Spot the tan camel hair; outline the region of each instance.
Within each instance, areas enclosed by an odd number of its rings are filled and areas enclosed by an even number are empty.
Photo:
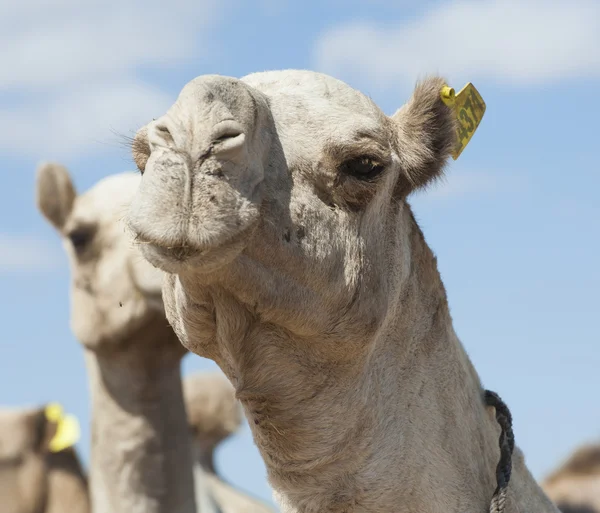
[[[234,385],[268,470],[275,497],[284,512],[458,513],[487,511],[496,486],[499,429],[493,408],[484,407],[482,385],[454,330],[443,285],[434,258],[412,214],[406,195],[433,182],[441,173],[457,136],[454,114],[440,99],[441,78],[427,78],[417,86],[410,101],[389,118],[369,98],[335,78],[308,71],[287,70],[252,74],[241,79],[211,75],[198,77],[187,84],[167,113],[138,131],[132,146],[133,156],[143,176],[126,218],[146,259],[169,274],[162,289],[167,316],[185,347],[216,362]],[[516,450],[505,513],[557,511],[528,471],[521,451]]]
[[[195,459],[207,482],[208,491],[222,513],[273,513],[272,509],[259,500],[244,493],[227,483],[217,472],[214,462],[214,451],[219,444],[238,430],[242,421],[242,414],[240,404],[235,398],[235,391],[227,379],[219,372],[199,372],[188,376],[182,381],[187,414],[195,444]]]
[[[0,513],[90,513],[87,477],[73,448],[67,448],[57,453],[48,451],[48,443],[57,428],[46,419],[43,408],[0,408],[0,507]],[[214,451],[219,444],[238,430],[242,420],[241,409],[230,383],[218,372],[203,372],[190,375],[182,382],[189,426],[193,435],[196,463],[202,467],[202,479],[206,481],[210,498],[222,513],[274,513],[271,509],[260,501],[236,490],[217,475],[214,465]],[[217,509],[209,503],[209,508]]]
[[[0,513],[90,513],[90,507],[87,488],[87,480],[80,462],[74,448],[67,448],[55,453],[49,450],[49,443],[56,431],[56,425],[45,418],[44,407],[34,408],[11,408],[1,407],[0,412]]]
[[[542,481],[542,487],[550,498],[554,501],[563,513],[600,513],[600,444],[588,444],[580,447],[560,466]]]
[[[146,263],[128,237],[121,220],[140,179],[132,172],[106,177],[82,195],[77,194],[67,169],[58,164],[46,163],[39,167],[37,177],[37,204],[41,212],[60,234],[69,259],[71,271],[71,328],[84,348],[92,405],[92,434],[89,482],[93,513],[192,513],[196,512],[191,439],[186,418],[181,381],[180,362],[185,353],[166,320],[161,298],[162,273]]]

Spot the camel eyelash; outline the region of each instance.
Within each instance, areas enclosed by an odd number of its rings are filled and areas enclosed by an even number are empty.
[[[371,181],[381,174],[385,170],[386,165],[376,158],[366,155],[365,155],[345,160],[339,167],[339,171],[345,175],[350,176],[362,181]]]

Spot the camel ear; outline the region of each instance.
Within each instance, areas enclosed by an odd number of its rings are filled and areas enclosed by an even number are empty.
[[[442,101],[441,91],[445,84],[445,80],[439,77],[430,77],[417,84],[411,99],[392,116],[397,135],[398,151],[401,162],[403,174],[398,185],[398,193],[404,196],[417,189],[432,183],[442,175],[443,169],[456,143],[457,135],[457,122],[453,110]]]
[[[151,152],[148,140],[148,130],[147,126],[143,126],[136,134],[132,142],[131,148],[134,161],[139,170],[143,173]]]
[[[34,451],[40,453],[47,453],[49,444],[52,439],[55,435],[57,430],[57,424],[49,420],[46,415],[44,408],[41,408],[32,413],[28,421],[29,428],[32,435],[32,442]]]
[[[76,195],[75,189],[68,171],[64,166],[54,163],[50,163],[44,162],[38,166],[36,182],[36,203],[38,208],[44,216],[57,230],[61,231],[71,212]]]
[[[59,452],[73,446],[78,442],[80,435],[80,430],[78,421],[76,417],[72,415],[65,415],[63,408],[59,403],[48,403],[44,409],[44,414],[48,427],[46,431],[48,435],[44,440],[44,449],[50,452]]]

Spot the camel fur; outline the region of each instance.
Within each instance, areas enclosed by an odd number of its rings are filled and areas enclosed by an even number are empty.
[[[542,481],[542,487],[550,498],[555,502],[562,513],[600,513],[600,444],[585,444],[576,450],[555,470]]]
[[[261,501],[231,486],[217,471],[214,461],[214,452],[218,445],[238,431],[242,421],[241,404],[235,399],[235,391],[227,379],[219,372],[199,372],[186,377],[183,382],[184,398],[190,426],[195,445],[194,451],[197,471],[202,473],[209,494],[220,511],[224,513],[273,513],[273,510]]]
[[[74,447],[68,447],[56,452],[50,450],[49,444],[57,429],[57,425],[46,418],[45,406],[28,408],[0,407],[0,513],[90,513],[87,480],[78,456]]]
[[[391,512],[456,513],[488,511],[496,485],[500,429],[493,408],[485,407],[481,382],[453,328],[447,298],[435,260],[409,207],[409,193],[432,184],[441,174],[456,140],[455,113],[440,100],[441,78],[427,78],[418,84],[411,99],[392,116],[385,115],[368,97],[332,77],[308,71],[287,70],[252,74],[241,79],[213,75],[201,76],[186,84],[170,110],[138,131],[131,151],[143,176],[126,218],[145,259],[168,274],[162,289],[167,316],[183,345],[194,353],[214,360],[233,384],[266,465],[275,496],[284,513],[387,513]],[[527,469],[521,450],[516,450],[505,512],[558,512]]]
[[[180,362],[186,351],[178,342],[166,319],[161,297],[162,273],[145,262],[138,250],[131,242],[121,220],[139,183],[139,177],[130,172],[106,177],[83,194],[77,194],[69,173],[64,166],[54,163],[43,163],[38,167],[36,197],[38,209],[61,236],[71,269],[71,329],[84,348],[92,405],[92,433],[90,475],[90,495],[94,513],[196,513],[191,439],[188,428],[181,382]]]

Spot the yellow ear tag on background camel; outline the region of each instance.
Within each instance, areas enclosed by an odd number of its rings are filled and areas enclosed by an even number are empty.
[[[78,442],[80,435],[80,427],[77,418],[72,415],[65,415],[62,406],[57,403],[50,403],[45,410],[45,414],[48,421],[56,423],[57,427],[56,433],[49,443],[49,450],[52,452],[59,452],[65,449],[73,446]]]
[[[486,109],[485,103],[481,96],[473,84],[469,82],[456,94],[454,88],[447,86],[442,87],[440,94],[442,101],[449,107],[453,109],[459,123],[457,144],[451,153],[455,161],[470,141],[481,121]]]

